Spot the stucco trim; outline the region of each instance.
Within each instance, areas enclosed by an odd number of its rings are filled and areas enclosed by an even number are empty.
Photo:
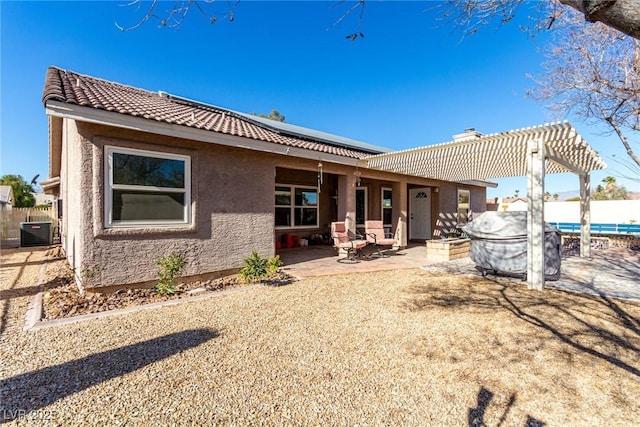
[[[99,136],[94,136],[93,141],[93,174],[92,178],[93,195],[93,237],[120,236],[170,234],[192,234],[198,232],[197,221],[198,178],[196,179],[199,170],[198,163],[198,154],[197,150],[180,147],[148,143],[132,140],[128,140]],[[106,145],[121,148],[133,148],[142,150],[184,155],[191,157],[191,222],[187,224],[163,225],[137,225],[107,228],[106,224],[105,211],[105,149]]]
[[[363,160],[296,147],[225,134],[173,124],[150,120],[140,117],[130,116],[114,112],[49,100],[46,104],[46,113],[51,116],[67,118],[73,120],[104,125],[196,141],[222,145],[302,158],[327,161],[345,165],[355,166],[361,164]]]

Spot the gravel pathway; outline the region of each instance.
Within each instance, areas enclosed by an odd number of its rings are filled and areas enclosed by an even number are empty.
[[[1,252],[0,414],[12,425],[416,425],[591,425],[631,425],[640,418],[636,397],[640,395],[640,305],[621,302],[612,308],[598,300],[554,291],[539,293],[524,292],[475,277],[464,278],[416,269],[310,278],[282,287],[260,287],[234,295],[31,332],[22,331],[24,313],[44,256],[42,252]]]

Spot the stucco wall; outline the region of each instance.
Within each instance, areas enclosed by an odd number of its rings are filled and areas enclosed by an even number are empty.
[[[458,225],[457,216],[457,193],[458,189],[470,190],[470,202],[471,208],[470,217],[472,218],[486,210],[486,189],[482,187],[469,186],[452,183],[444,183],[439,187],[438,198],[438,204],[435,229],[433,234],[434,238],[441,238],[446,231]]]
[[[63,221],[62,228],[64,249],[71,267],[79,273],[84,264],[85,244],[84,231],[92,222],[85,219],[91,214],[83,206],[91,201],[91,176],[86,174],[87,168],[91,164],[85,160],[90,153],[90,147],[84,144],[77,130],[76,122],[65,120],[62,135],[62,154],[63,158],[61,168],[61,197],[63,201]]]
[[[78,174],[70,182],[78,183],[73,189],[69,188],[66,207],[67,221],[76,243],[76,255],[81,248],[84,255],[81,263],[84,268],[98,267],[103,271],[95,281],[83,280],[86,287],[128,284],[154,280],[157,272],[156,260],[176,252],[184,254],[188,262],[183,275],[196,275],[242,267],[243,259],[256,249],[262,256],[272,256],[274,252],[273,186],[275,174],[274,162],[270,157],[250,151],[168,138],[80,123],[77,134],[69,142],[69,152],[79,153],[80,159],[70,155],[69,161]],[[144,228],[104,228],[104,149],[105,145],[128,147],[189,155],[191,159],[192,179],[192,224],[187,226]]]
[[[274,204],[274,184],[278,182],[313,185],[316,179],[318,161],[155,135],[139,132],[65,120],[61,175],[64,204],[65,247],[73,259],[73,264],[78,270],[98,268],[101,272],[94,280],[84,279],[84,287],[109,286],[139,283],[156,279],[158,259],[177,252],[185,255],[188,263],[183,274],[189,276],[240,268],[245,257],[254,249],[264,256],[271,256],[275,253]],[[187,155],[191,158],[191,191],[192,224],[183,226],[144,228],[105,228],[104,205],[105,145],[134,148]],[[435,238],[444,223],[441,218],[455,216],[457,188],[471,189],[472,211],[477,212],[484,210],[485,189],[364,169],[362,173],[362,184],[369,186],[369,219],[380,218],[380,186],[392,187],[394,192],[394,225],[406,222],[407,197],[397,193],[399,188],[406,190],[407,184],[437,188],[439,192],[432,205],[432,226]],[[324,162],[325,181],[320,198],[320,230],[324,230],[340,208],[331,197],[341,178],[347,177],[353,181],[354,167]],[[348,199],[343,193],[338,200],[339,204]],[[304,235],[317,231],[309,228]]]
[[[592,223],[640,223],[640,200],[624,200],[594,201],[592,200],[590,206]],[[544,209],[545,221],[556,222],[569,222],[580,223],[580,202],[576,201],[574,202],[545,202]]]

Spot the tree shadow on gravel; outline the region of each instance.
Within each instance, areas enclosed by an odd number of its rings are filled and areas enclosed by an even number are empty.
[[[485,314],[501,311],[509,313],[520,320],[550,333],[557,339],[576,350],[605,361],[640,378],[640,365],[637,356],[640,352],[640,317],[633,313],[640,313],[639,305],[618,300],[601,295],[593,295],[582,293],[573,293],[548,289],[542,292],[529,290],[521,284],[504,278],[472,278],[434,273],[424,278],[424,285],[413,285],[405,290],[411,297],[404,302],[405,308],[412,311],[419,311],[440,308],[455,310],[467,310]]]
[[[486,426],[485,414],[494,396],[494,393],[484,387],[481,387],[477,395],[477,405],[473,408],[469,408],[467,416],[469,427],[479,427]],[[516,395],[512,393],[504,408],[502,408],[502,413],[496,425],[501,427],[505,422],[508,414],[516,401]],[[547,424],[539,420],[527,415],[527,419],[523,427],[543,427]]]
[[[132,372],[158,361],[198,346],[218,336],[220,332],[208,329],[194,329],[167,335],[88,356],[61,364],[17,375],[0,381],[0,411],[3,415],[0,422],[7,422],[45,407],[61,399],[113,378]]]
[[[640,251],[636,250],[617,248],[617,250],[601,250],[597,251],[593,250],[593,257],[589,259],[579,257],[579,253],[563,258],[564,262],[569,262],[581,265],[585,268],[592,268],[605,270],[612,274],[625,280],[636,281],[640,274]]]

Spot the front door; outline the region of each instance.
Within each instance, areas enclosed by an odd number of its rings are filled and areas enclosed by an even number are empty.
[[[431,239],[431,188],[415,188],[410,190],[410,240],[422,240]]]

